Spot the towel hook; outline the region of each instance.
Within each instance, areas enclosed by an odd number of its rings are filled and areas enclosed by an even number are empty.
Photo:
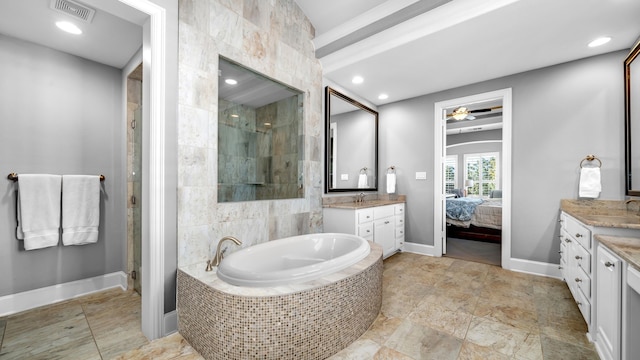
[[[387,169],[387,174],[394,174],[395,172],[395,166],[391,165],[393,166],[391,166],[388,168]]]
[[[588,161],[591,162],[595,160],[596,162],[597,160],[599,164],[598,167],[599,169],[602,165],[602,161],[594,155],[590,154],[585,157],[585,158],[581,160],[580,164],[580,168],[583,168],[583,165],[584,161]]]
[[[360,174],[366,174],[367,170],[367,167],[362,167],[364,168],[360,169]]]

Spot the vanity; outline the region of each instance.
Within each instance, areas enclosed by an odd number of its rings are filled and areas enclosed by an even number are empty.
[[[403,248],[405,228],[405,203],[404,196],[398,196],[396,200],[382,199],[367,200],[360,202],[350,201],[346,202],[328,202],[323,205],[324,232],[332,232],[354,234],[381,245],[383,250],[383,258],[390,256]]]
[[[561,200],[560,235],[561,272],[588,326],[588,338],[595,343],[601,359],[635,359],[640,352],[640,344],[637,340],[640,333],[640,214],[637,203],[626,204],[622,201],[596,200]]]

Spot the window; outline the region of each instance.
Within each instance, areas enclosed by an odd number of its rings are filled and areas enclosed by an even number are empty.
[[[447,155],[445,163],[445,193],[451,193],[453,189],[457,188],[458,168],[458,155]]]
[[[473,180],[473,186],[469,187],[465,186],[468,195],[476,195],[484,197],[488,197],[491,191],[500,188],[499,179],[499,153],[481,153],[477,154],[465,154],[464,159],[465,180]]]

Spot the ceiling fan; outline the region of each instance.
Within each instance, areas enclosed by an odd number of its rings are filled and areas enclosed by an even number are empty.
[[[446,115],[448,120],[452,119],[457,120],[473,120],[476,118],[469,114],[478,113],[491,112],[491,111],[502,108],[502,106],[494,106],[489,108],[470,110],[465,107],[459,107],[453,110],[452,113]]]

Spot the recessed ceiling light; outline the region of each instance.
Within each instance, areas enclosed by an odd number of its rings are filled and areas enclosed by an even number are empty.
[[[360,84],[363,83],[364,79],[360,76],[354,76],[352,80],[352,83],[356,84]]]
[[[82,34],[82,30],[75,25],[75,24],[65,21],[59,21],[55,23],[57,27],[66,32],[77,35]]]
[[[231,117],[236,118],[238,118],[240,116],[236,114],[232,114]]]
[[[607,43],[611,40],[611,37],[606,37],[606,36],[604,37],[600,37],[592,41],[587,45],[590,47],[595,47],[600,46]]]
[[[379,95],[378,98],[379,100],[383,100],[388,99],[389,96],[386,94],[383,93]]]
[[[234,79],[229,78],[225,80],[225,83],[232,85],[236,85],[238,82]]]

